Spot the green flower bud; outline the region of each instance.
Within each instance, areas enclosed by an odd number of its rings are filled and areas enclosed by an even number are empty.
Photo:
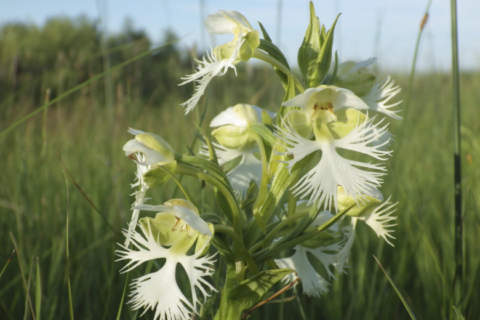
[[[243,146],[247,143],[249,135],[249,127],[241,127],[233,125],[226,125],[212,131],[212,134],[217,140],[220,144],[228,148],[235,149],[241,148]]]
[[[373,86],[376,79],[376,75],[371,72],[359,70],[356,68],[358,64],[352,61],[348,61],[339,65],[336,77],[334,83],[334,85],[348,89],[355,93],[356,95],[361,97],[369,93]]]

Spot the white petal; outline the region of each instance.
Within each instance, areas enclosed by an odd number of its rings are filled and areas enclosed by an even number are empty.
[[[246,119],[243,119],[237,116],[239,115],[234,111],[234,107],[229,107],[216,116],[210,123],[210,127],[217,127],[225,125],[232,125],[242,127],[247,127],[248,123]],[[261,120],[261,115],[260,118]]]
[[[319,275],[311,264],[307,257],[307,252],[309,252],[317,258],[324,266],[330,278],[331,277],[335,277],[328,267],[334,263],[335,254],[328,254],[323,251],[338,251],[339,247],[336,245],[325,247],[320,247],[316,249],[309,249],[300,245],[295,247],[296,252],[292,257],[281,259],[276,259],[275,262],[281,268],[290,268],[295,270],[298,276],[301,279],[304,293],[310,296],[319,297],[324,293],[328,292],[328,288],[329,282]],[[296,276],[292,274],[289,274],[282,280],[286,283],[292,282]]]
[[[239,149],[233,149],[227,148],[219,144],[214,142],[213,144],[219,165],[221,166],[228,162],[233,160],[243,155],[242,151]],[[200,149],[199,154],[200,154],[204,156],[209,157],[209,152],[208,148],[204,143]]]
[[[136,135],[146,133],[146,132],[139,130],[131,128],[130,129],[129,127],[128,132],[134,135]]]
[[[357,63],[352,69],[347,72],[348,73],[352,73],[360,69],[368,66],[374,63],[377,59],[376,57],[372,57],[368,59]]]
[[[142,153],[145,157],[144,156],[145,161],[142,162],[137,160],[137,164],[138,163],[145,166],[151,165],[155,163],[160,162],[172,161],[173,160],[164,156],[158,152],[147,147],[142,143],[136,140],[129,140],[123,147],[126,156],[130,156],[130,155],[138,152]]]
[[[336,258],[335,266],[339,273],[343,273],[346,266],[349,258],[351,249],[353,245],[355,237],[355,231],[356,225],[358,218],[351,218],[351,226],[346,227],[342,230],[344,234],[347,238],[347,240],[342,249],[337,255]]]
[[[265,111],[268,113],[268,114],[272,119],[276,117],[277,113],[269,111],[254,105],[251,105],[251,106],[255,111],[257,115],[257,116],[261,123],[262,117],[262,112]]]
[[[334,95],[335,99],[333,99],[332,103],[335,111],[346,108],[350,107],[359,110],[367,110],[368,106],[362,99],[349,90],[342,88],[335,87],[337,88],[332,90],[336,91],[336,94]]]
[[[294,165],[308,155],[316,151],[321,150],[321,144],[317,141],[312,141],[304,138],[300,135],[292,128],[284,122],[285,129],[279,128],[281,127],[276,127],[276,136],[281,139],[282,143],[287,150],[288,151],[282,154],[287,155],[292,155],[294,159],[287,161],[289,170],[291,171]]]
[[[395,246],[389,241],[388,237],[394,239],[396,238],[391,235],[395,230],[389,229],[397,225],[396,223],[392,223],[398,218],[391,215],[397,210],[394,208],[397,203],[393,204],[390,201],[389,203],[390,197],[388,199],[376,208],[373,212],[368,215],[364,217],[361,217],[358,219],[362,220],[374,230],[378,237],[382,237],[386,242],[392,246]]]
[[[122,272],[126,272],[131,270],[144,262],[155,259],[164,258],[166,259],[165,265],[158,271],[141,277],[133,281],[132,299],[129,303],[133,304],[132,309],[145,308],[145,312],[149,309],[155,309],[155,314],[154,319],[183,320],[190,319],[192,314],[196,312],[196,307],[200,302],[196,294],[196,289],[200,290],[204,299],[209,296],[205,288],[211,291],[216,291],[203,277],[212,275],[214,261],[213,257],[200,257],[203,251],[202,249],[192,256],[172,254],[170,250],[163,247],[155,238],[151,231],[149,223],[147,229],[140,225],[144,236],[135,231],[132,237],[132,241],[133,249],[121,245],[122,250],[117,250],[116,254],[121,257],[117,260],[131,260],[128,264],[123,267]],[[186,298],[179,288],[176,282],[176,268],[178,263],[181,263],[187,274],[192,290],[193,304]]]
[[[193,256],[183,256],[178,258],[178,262],[181,263],[189,279],[191,289],[193,305],[193,309],[196,310],[197,304],[201,303],[200,302],[197,296],[196,289],[198,289],[202,294],[204,300],[211,295],[207,292],[206,287],[210,291],[217,291],[211,284],[204,279],[203,277],[212,276],[214,272],[213,268],[215,261],[214,256],[210,256],[198,257],[204,250],[200,250]]]
[[[132,188],[140,187],[140,189],[132,194],[135,195],[135,200],[132,205],[132,210],[133,210],[131,219],[128,225],[128,229],[126,235],[126,239],[124,244],[128,247],[129,243],[134,231],[138,221],[140,210],[134,209],[135,206],[142,205],[148,199],[145,196],[148,189],[148,185],[143,181],[143,176],[146,172],[150,170],[150,166],[139,165],[137,162],[136,183],[132,184]],[[145,161],[145,156],[142,154],[137,154],[137,158],[141,161]]]
[[[261,161],[256,158],[253,153],[249,153],[245,152],[239,165],[227,173],[228,178],[234,191],[243,199],[245,198],[251,181],[253,180],[259,186],[262,175],[262,165]]]
[[[366,195],[375,196],[376,188],[380,186],[382,181],[379,177],[385,174],[378,171],[385,171],[384,167],[378,164],[364,163],[343,158],[337,153],[336,148],[340,148],[365,154],[380,160],[385,160],[385,156],[390,155],[389,151],[381,150],[382,145],[378,146],[370,146],[371,142],[377,139],[382,130],[387,128],[380,128],[378,132],[373,132],[370,127],[374,119],[370,119],[355,128],[351,132],[341,139],[314,141],[307,140],[299,135],[292,129],[287,127],[285,130],[277,129],[279,136],[283,141],[287,150],[285,154],[293,154],[293,159],[287,162],[290,169],[299,161],[309,154],[317,150],[322,150],[322,155],[318,164],[301,178],[293,188],[295,195],[302,197],[309,197],[309,205],[315,202],[324,203],[325,210],[330,210],[332,203],[337,207],[337,186],[341,184],[347,194],[363,201]]]
[[[387,105],[390,100],[402,90],[398,87],[400,86],[395,86],[393,81],[389,75],[380,81],[378,76],[374,85],[368,94],[362,97],[363,101],[369,106],[370,110],[383,113],[395,119],[401,120],[403,118],[397,114],[402,110],[394,111],[390,109],[400,104],[403,101],[401,101]]]
[[[230,33],[235,34],[234,29],[240,26],[240,27],[244,28],[248,33],[252,28],[246,18],[240,13],[235,11],[222,10],[214,14],[208,15],[204,23],[208,31],[213,34],[223,34]]]
[[[145,308],[144,314],[149,309],[155,310],[154,320],[158,319],[177,320],[184,320],[191,319],[192,311],[189,310],[195,310],[193,306],[184,295],[179,288],[175,279],[176,261],[167,261],[164,266],[159,271],[145,275],[134,280],[131,285],[133,289],[131,293],[132,298],[128,303],[132,303],[132,309],[136,310],[141,308]]]
[[[331,212],[325,211],[323,211],[319,213],[315,219],[312,223],[311,225],[317,227],[322,225],[327,222],[332,218],[335,216],[330,213]],[[335,223],[328,229],[336,232],[338,231],[338,225],[339,224]],[[298,201],[297,204],[298,206]]]
[[[178,85],[183,85],[194,81],[198,82],[194,95],[187,101],[181,104],[186,109],[185,112],[187,114],[192,111],[205,91],[210,81],[215,77],[225,75],[229,68],[236,70],[234,63],[240,48],[244,41],[241,37],[238,36],[237,45],[230,58],[219,60],[218,59],[213,52],[213,48],[210,53],[207,50],[207,59],[204,55],[203,61],[197,60],[198,65],[196,73],[182,78],[183,82]]]
[[[312,88],[305,90],[305,92],[301,94],[300,94],[293,98],[287,101],[282,103],[282,106],[292,107],[294,106],[299,107],[303,109],[306,109],[310,101],[310,98],[318,92],[322,90],[322,88]]]

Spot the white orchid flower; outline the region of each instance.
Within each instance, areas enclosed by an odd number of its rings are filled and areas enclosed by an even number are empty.
[[[359,220],[363,221],[376,233],[378,237],[382,237],[389,245],[394,246],[392,242],[388,238],[395,239],[392,234],[394,232],[391,228],[397,225],[393,222],[398,218],[391,215],[396,211],[395,207],[397,203],[390,203],[390,197],[385,201],[378,205],[372,210],[368,210],[365,215],[355,217],[351,217],[351,224],[342,230],[344,234],[348,239],[342,249],[337,256],[335,266],[340,273],[344,272],[344,268],[348,262],[349,255],[354,242],[356,225]],[[377,196],[380,201],[383,201],[383,197],[380,192]]]
[[[335,82],[339,86],[344,87],[353,91],[367,104],[370,110],[382,113],[390,117],[399,120],[403,118],[397,114],[402,110],[393,111],[392,108],[400,104],[402,101],[388,104],[391,99],[398,94],[401,90],[399,86],[395,86],[394,82],[390,76],[384,77],[382,78],[371,72],[360,70],[370,65],[376,61],[376,58],[370,58],[366,60],[356,63],[352,61],[348,61],[339,65],[337,76]]]
[[[179,85],[184,85],[193,81],[197,81],[196,91],[190,99],[181,104],[185,109],[186,114],[192,111],[205,91],[209,83],[214,77],[225,75],[229,68],[236,70],[235,64],[240,61],[247,61],[252,55],[253,51],[259,44],[259,36],[258,31],[254,30],[244,16],[238,12],[222,10],[217,13],[208,16],[205,25],[208,31],[213,34],[223,34],[230,33],[234,35],[233,41],[210,50],[202,60],[196,60],[198,64],[197,71],[193,74],[183,77],[184,82]]]
[[[196,231],[198,221],[193,221],[193,228],[186,220],[180,219],[175,215],[171,213],[173,208],[177,215],[184,215],[179,208],[183,204],[176,199],[178,205],[168,206],[168,212],[159,212],[154,220],[148,217],[140,220],[139,224],[142,234],[134,230],[132,238],[133,249],[124,246],[116,253],[121,257],[117,260],[130,260],[121,271],[128,272],[147,261],[165,258],[165,265],[159,270],[135,279],[132,284],[131,302],[133,310],[145,308],[144,314],[148,309],[155,309],[154,319],[179,320],[189,320],[197,311],[197,306],[201,303],[196,291],[199,290],[204,300],[211,295],[207,291],[217,291],[214,287],[203,278],[213,275],[214,256],[202,256],[212,236],[205,236]],[[181,264],[189,279],[191,290],[192,301],[189,301],[179,287],[176,281],[176,274],[177,264]],[[197,243],[194,255],[186,255],[195,242]],[[191,204],[184,208],[191,210]]]
[[[136,178],[135,177],[136,183],[132,184],[132,188],[139,188],[131,195],[135,195],[135,200],[132,206],[132,216],[129,225],[125,242],[125,246],[129,245],[130,239],[137,224],[140,210],[134,208],[143,204],[146,200],[145,195],[148,189],[148,185],[144,182],[143,175],[149,171],[155,163],[161,163],[174,161],[174,155],[173,148],[164,140],[160,137],[154,134],[130,128],[128,132],[135,135],[135,139],[128,141],[123,148],[126,156],[134,159],[137,165]]]
[[[331,109],[316,110],[316,118],[313,128],[315,140],[310,140],[303,137],[290,126],[285,123],[285,129],[277,128],[277,134],[283,142],[286,149],[285,155],[293,156],[291,160],[286,161],[290,172],[294,165],[311,153],[321,151],[321,158],[317,165],[300,178],[293,188],[294,194],[301,197],[309,197],[309,205],[317,201],[319,206],[323,202],[325,210],[331,210],[332,204],[337,208],[337,186],[342,186],[347,194],[353,196],[360,201],[364,200],[366,196],[375,194],[376,190],[382,183],[381,177],[386,169],[380,164],[366,163],[347,159],[338,154],[337,149],[341,149],[361,153],[376,159],[384,161],[391,151],[383,150],[388,141],[374,145],[386,131],[387,126],[377,127],[380,123],[373,125],[374,118],[370,119],[357,110],[349,108],[335,114]],[[335,121],[338,114],[342,121]],[[376,130],[372,130],[372,126],[377,126]]]
[[[314,248],[310,248],[302,245],[298,245],[294,248],[295,252],[293,256],[286,258],[274,260],[280,268],[290,268],[295,270],[297,275],[301,279],[304,292],[307,296],[319,297],[328,291],[328,286],[330,283],[319,274],[312,265],[307,255],[310,254],[321,262],[328,275],[329,278],[335,278],[329,266],[334,266],[338,252],[342,251],[342,241],[336,243]],[[325,210],[324,212],[320,212],[312,224],[312,226],[320,226],[334,216]],[[285,283],[289,283],[295,280],[296,275],[292,274],[288,274],[283,280]],[[329,230],[336,232],[338,228],[337,224],[334,224]]]

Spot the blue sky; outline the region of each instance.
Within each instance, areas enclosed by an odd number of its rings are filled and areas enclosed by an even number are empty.
[[[308,0],[282,0],[280,33],[278,33],[278,9],[279,0],[245,0],[241,1],[219,0],[86,0],[81,1],[51,0],[1,0],[0,23],[16,21],[27,21],[42,25],[48,18],[61,15],[66,16],[77,16],[83,14],[93,19],[98,18],[101,10],[109,32],[113,33],[121,29],[127,17],[133,20],[135,26],[147,31],[154,41],[160,42],[164,29],[171,28],[180,36],[187,35],[179,46],[190,46],[195,43],[200,46],[210,46],[231,40],[229,36],[210,36],[203,27],[203,21],[207,15],[220,9],[235,10],[243,13],[255,28],[257,20],[262,23],[275,41],[279,39],[281,48],[292,65],[296,65],[296,54],[308,24]],[[337,28],[334,49],[338,50],[340,61],[351,60],[363,60],[372,56],[377,56],[380,69],[406,71],[410,66],[419,25],[428,0],[323,0],[314,2],[320,21],[329,27],[338,13],[342,13]],[[430,10],[430,16],[423,36],[418,63],[419,69],[425,71],[450,69],[451,61],[450,36],[450,0],[433,0]],[[480,70],[480,0],[461,0],[458,5],[460,56],[460,65],[462,69],[473,69]]]

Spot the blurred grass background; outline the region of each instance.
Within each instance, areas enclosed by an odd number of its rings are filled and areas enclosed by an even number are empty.
[[[6,263],[14,248],[12,237],[17,241],[19,262],[15,256],[0,279],[0,319],[27,319],[31,317],[25,286],[38,319],[68,319],[70,314],[66,280],[70,279],[74,315],[76,319],[116,319],[126,277],[118,273],[123,264],[114,262],[118,238],[68,179],[68,186],[57,152],[76,181],[116,231],[120,231],[130,219],[131,189],[135,166],[122,152],[122,145],[132,137],[125,131],[130,127],[159,134],[172,144],[177,152],[186,152],[194,136],[195,112],[185,117],[180,106],[193,92],[193,86],[177,87],[181,77],[192,72],[195,48],[181,49],[172,44],[93,83],[48,108],[45,119],[38,115],[0,139],[0,269]],[[385,244],[370,230],[361,224],[352,252],[348,274],[332,281],[331,291],[317,300],[301,296],[301,305],[295,300],[282,305],[270,304],[252,312],[252,319],[291,319],[298,316],[302,307],[307,319],[408,319],[408,313],[371,255],[377,256],[420,319],[445,319],[452,313],[452,288],[454,269],[453,220],[453,183],[452,96],[450,74],[432,72],[416,75],[409,109],[403,122],[391,121],[391,131],[395,136],[394,155],[388,162],[389,175],[385,179],[383,193],[398,202],[395,249]],[[5,25],[0,29],[0,131],[44,103],[47,88],[52,99],[104,70],[106,53],[101,47],[102,38],[97,24],[87,19],[62,19],[52,19],[42,27],[22,23]],[[480,240],[480,122],[480,73],[462,73],[461,77],[463,177],[464,199],[465,274],[464,313],[466,319],[478,319],[480,315],[480,248],[478,244]],[[263,65],[240,64],[237,78],[232,72],[211,82],[205,128],[215,114],[229,106],[242,102],[255,104],[273,111],[277,110],[283,96],[283,89],[273,70]],[[113,66],[150,49],[151,43],[146,34],[127,24],[124,31],[107,39],[109,63]],[[151,204],[171,199],[174,186],[170,182],[165,188],[150,190]],[[69,216],[69,268],[66,259],[66,223],[67,211]],[[405,89],[409,77],[405,74],[394,74],[395,81]],[[138,315],[125,305],[121,319],[133,319]],[[197,191],[202,182],[191,179],[187,185]],[[204,195],[205,207],[213,203],[207,190]],[[164,42],[172,41],[176,36],[167,31]],[[138,268],[129,278],[138,277],[144,271]],[[293,295],[292,291],[281,296],[285,298]],[[204,107],[205,99],[198,106]]]

